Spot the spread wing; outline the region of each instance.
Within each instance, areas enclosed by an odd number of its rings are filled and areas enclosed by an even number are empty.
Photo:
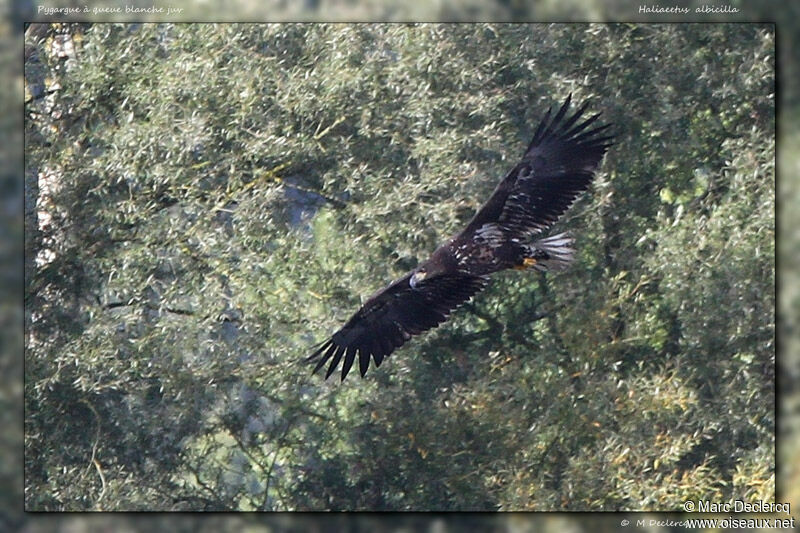
[[[451,312],[485,287],[488,278],[460,273],[455,273],[436,276],[418,283],[413,289],[409,283],[411,272],[374,295],[349,319],[347,323],[328,340],[321,344],[307,360],[317,361],[314,373],[330,361],[326,374],[326,380],[343,360],[341,379],[345,378],[358,356],[360,372],[363,378],[368,369],[370,358],[374,359],[376,367],[390,354],[413,336],[435,327],[448,319]]]
[[[520,163],[500,182],[490,198],[469,223],[467,231],[474,231],[486,224],[496,224],[513,233],[520,234],[532,234],[541,232],[551,227],[575,200],[579,194],[587,189],[606,151],[611,144],[612,136],[603,134],[611,125],[592,127],[599,117],[599,113],[582,120],[588,102],[572,114],[568,115],[571,99],[571,94],[552,118],[550,109],[541,121]]]

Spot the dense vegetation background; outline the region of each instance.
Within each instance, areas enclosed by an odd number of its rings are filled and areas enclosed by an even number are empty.
[[[26,505],[28,510],[155,509],[674,510],[688,499],[773,500],[775,483],[774,34],[770,25],[103,25],[74,28],[26,51]],[[560,226],[576,234],[579,253],[575,266],[558,276],[505,274],[444,326],[400,350],[365,380],[323,382],[299,362],[313,343],[331,332],[374,290],[407,270],[465,223],[522,151],[543,111],[571,92],[616,125],[618,138],[593,189],[576,204]]]

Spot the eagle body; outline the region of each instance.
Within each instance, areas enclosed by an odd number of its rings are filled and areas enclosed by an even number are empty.
[[[508,269],[555,271],[564,269],[573,259],[572,238],[563,233],[541,238],[541,234],[552,227],[579,195],[588,188],[613,138],[604,133],[610,125],[591,127],[599,117],[599,113],[582,120],[587,103],[568,116],[571,94],[552,118],[549,109],[539,124],[520,162],[501,180],[488,200],[462,231],[437,249],[413,271],[373,294],[339,330],[318,346],[307,360],[315,363],[314,373],[327,364],[326,379],[342,364],[341,380],[345,378],[358,358],[360,375],[366,374],[371,359],[378,367],[386,357],[412,337],[437,326],[448,319],[452,311],[470,299],[487,285],[491,274]]]

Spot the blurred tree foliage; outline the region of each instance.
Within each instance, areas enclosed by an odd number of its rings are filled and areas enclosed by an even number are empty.
[[[26,50],[26,505],[28,510],[673,510],[689,499],[774,499],[774,314],[775,310],[774,33],[770,25],[134,25],[67,25]],[[616,125],[617,140],[593,189],[578,202],[560,225],[577,236],[578,259],[570,271],[552,276],[506,272],[448,323],[395,353],[366,379],[324,382],[301,362],[313,343],[331,332],[373,291],[408,270],[467,221],[523,150],[544,110],[571,92]]]

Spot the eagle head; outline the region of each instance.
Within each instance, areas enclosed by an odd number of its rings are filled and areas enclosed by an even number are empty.
[[[424,267],[420,267],[413,272],[410,278],[409,283],[412,289],[416,289],[418,284],[424,280],[427,276],[427,269]]]

